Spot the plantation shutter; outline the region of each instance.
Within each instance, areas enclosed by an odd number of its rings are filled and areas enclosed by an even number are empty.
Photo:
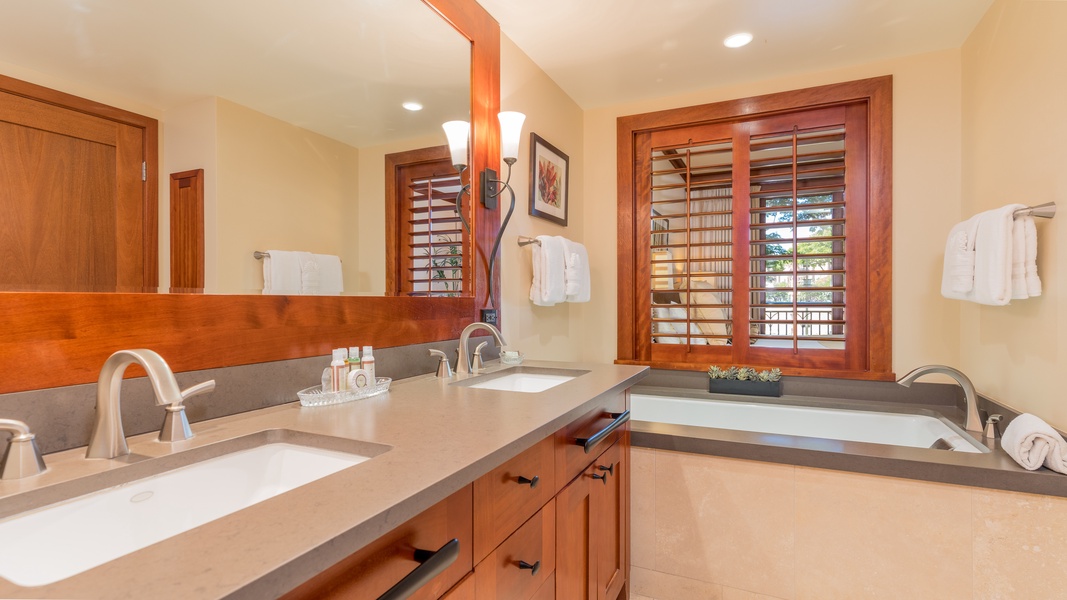
[[[466,232],[456,211],[456,196],[461,186],[459,175],[453,172],[444,174],[417,175],[408,180],[406,198],[406,240],[407,256],[406,277],[401,286],[402,291],[414,296],[462,296],[464,292],[464,272],[466,240]]]
[[[866,113],[862,106],[842,106],[801,111],[723,124],[699,125],[640,134],[634,144],[643,162],[635,172],[637,223],[639,281],[648,287],[638,299],[637,348],[655,363],[692,364],[744,364],[833,369],[862,368],[866,347],[866,214],[867,208]]]

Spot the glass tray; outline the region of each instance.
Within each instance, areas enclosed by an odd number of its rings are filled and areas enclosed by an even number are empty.
[[[388,392],[391,382],[391,378],[376,378],[376,386],[370,386],[356,390],[349,390],[337,392],[324,392],[319,385],[307,388],[298,392],[298,397],[302,406],[325,406],[365,399]]]

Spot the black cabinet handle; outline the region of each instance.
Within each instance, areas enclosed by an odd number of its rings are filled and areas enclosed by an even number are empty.
[[[415,560],[422,563],[381,596],[377,600],[405,600],[454,563],[459,555],[459,539],[452,539],[436,551],[415,549]]]
[[[613,470],[614,466],[614,463],[606,467],[598,464],[597,469],[603,472],[607,472],[610,476],[614,474]]]
[[[518,563],[519,569],[527,569],[531,570],[531,575],[535,575],[539,572],[541,565],[541,561],[537,561],[532,564],[520,560]]]
[[[536,488],[539,482],[539,476],[535,476],[531,479],[523,476],[519,476],[516,481],[520,484],[528,485],[532,488]]]
[[[606,485],[607,483],[607,479],[608,475],[600,475],[593,473],[595,474],[591,474],[591,477],[595,479],[600,480]]]
[[[606,427],[589,438],[577,438],[574,442],[578,445],[584,446],[584,451],[587,454],[615,430],[630,419],[630,409],[620,413],[608,413],[614,420]]]

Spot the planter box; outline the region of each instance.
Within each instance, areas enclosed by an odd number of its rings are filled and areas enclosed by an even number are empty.
[[[717,379],[709,379],[709,392],[714,393],[732,394],[777,397],[781,397],[781,380],[772,382],[748,381]]]

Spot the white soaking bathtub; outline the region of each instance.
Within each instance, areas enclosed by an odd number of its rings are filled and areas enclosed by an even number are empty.
[[[919,414],[884,412],[749,402],[683,398],[656,394],[632,393],[631,398],[631,419],[635,421],[735,430],[776,435],[784,435],[921,448],[931,448],[941,440],[957,452],[981,453],[990,451],[941,418]]]

